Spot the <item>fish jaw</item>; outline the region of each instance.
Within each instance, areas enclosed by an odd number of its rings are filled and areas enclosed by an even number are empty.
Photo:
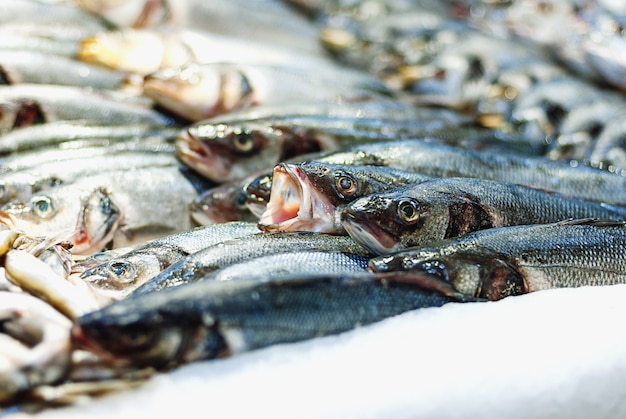
[[[189,130],[185,130],[177,137],[176,144],[177,153],[181,160],[202,175],[209,179],[219,181],[230,176],[231,171],[229,166],[222,156],[218,155],[215,150],[211,147],[202,139],[195,136]]]
[[[378,213],[371,215],[353,208],[348,207],[343,209],[340,215],[341,224],[348,234],[355,241],[368,249],[374,253],[380,255],[390,253],[400,249],[397,238],[392,234],[384,229],[376,221]]]
[[[97,188],[86,198],[81,202],[81,209],[77,221],[73,238],[73,244],[72,253],[77,254],[90,254],[101,250],[112,240],[115,233],[120,226],[123,218],[121,210],[113,201],[110,196],[110,193],[102,188]]]
[[[329,233],[336,233],[337,229],[335,221],[336,208],[324,195],[314,188],[305,172],[296,165],[281,163],[275,167],[273,174],[272,189],[266,208],[259,220],[259,228],[264,231],[309,231]]]

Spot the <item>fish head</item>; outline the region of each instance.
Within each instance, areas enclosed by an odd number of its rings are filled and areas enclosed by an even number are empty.
[[[107,261],[99,265],[85,270],[80,276],[81,279],[96,288],[99,292],[119,299],[120,295],[124,296],[126,295],[149,279],[157,275],[161,270],[161,263],[155,255],[149,253],[133,252],[133,253],[120,256]]]
[[[209,189],[194,199],[190,204],[190,210],[192,218],[200,225],[206,225],[220,223],[230,221],[256,221],[257,217],[251,213],[246,205],[245,194],[243,188],[238,184],[225,184]]]
[[[257,176],[253,176],[251,180],[245,183],[243,187],[243,193],[242,198],[246,206],[250,211],[253,214],[259,219],[265,210],[270,198],[272,185],[273,169],[269,173],[265,172]]]
[[[172,316],[167,310],[175,310],[181,301],[172,301],[169,309],[161,301],[160,293],[155,293],[154,297],[142,299],[138,306],[123,300],[79,317],[72,328],[71,335],[74,347],[83,348],[98,354],[115,362],[130,364],[134,366],[149,366],[164,370],[180,363],[187,363],[200,359],[219,357],[226,350],[224,342],[216,329],[216,323],[210,314],[204,314],[199,318],[185,318],[175,317],[177,321],[171,320]]]
[[[446,244],[425,248],[411,248],[394,253],[373,258],[368,263],[369,270],[378,273],[405,272],[418,275],[425,274],[434,281],[441,284],[439,288],[451,287],[462,294],[488,300],[498,300],[508,296],[524,294],[528,292],[528,286],[520,273],[513,263],[506,257],[487,249],[474,248],[471,243],[468,245],[455,243],[451,245]]]
[[[270,129],[266,129],[262,126],[258,128],[245,125],[236,125],[217,123],[203,123],[192,125],[179,135],[176,141],[177,152],[182,161],[206,177],[218,183],[222,183],[244,178],[252,173],[259,171],[275,164],[281,159],[281,146],[279,137]]]
[[[259,219],[259,226],[262,231],[310,231],[330,233],[337,233],[337,223],[335,219],[336,209],[340,202],[339,196],[344,197],[350,194],[358,188],[357,180],[348,175],[335,176],[330,169],[317,165],[305,170],[304,165],[281,163],[274,167],[270,197],[265,210]],[[336,191],[341,191],[344,195],[338,195]]]
[[[342,225],[351,237],[360,244],[377,254],[383,254],[393,252],[411,246],[424,243],[427,238],[432,239],[433,234],[429,230],[437,231],[436,226],[431,226],[431,221],[439,219],[438,212],[430,203],[422,201],[415,197],[411,197],[394,194],[372,194],[356,200],[346,206],[343,210],[340,217]]]
[[[196,64],[190,64],[184,67],[163,69],[145,76],[143,84],[144,94],[156,101],[160,105],[183,118],[196,122],[242,108],[258,104],[255,91],[246,73],[234,68],[223,68],[219,66],[200,66]]]
[[[26,234],[48,236],[68,232],[72,246],[72,254],[86,254],[101,250],[110,241],[122,218],[121,211],[111,198],[110,193],[102,188],[96,188],[85,196],[81,197],[65,197],[54,194],[44,195],[36,195],[26,202],[11,202],[5,205],[0,212],[0,223],[12,229],[25,232]]]

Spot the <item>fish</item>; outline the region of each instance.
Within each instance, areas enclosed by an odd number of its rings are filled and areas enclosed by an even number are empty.
[[[72,252],[81,255],[93,253],[102,250],[112,239],[113,247],[123,247],[190,229],[192,225],[188,209],[189,203],[197,194],[195,188],[180,171],[178,166],[150,167],[86,176],[72,183],[45,190],[28,201],[11,201],[0,208],[0,223],[31,235],[55,235],[65,231],[73,245]]]
[[[234,221],[199,227],[137,245],[126,253],[115,256],[95,266],[88,268],[81,273],[80,278],[111,298],[118,299],[123,298],[171,265],[184,258],[207,247],[232,239],[258,233],[257,223]]]
[[[233,181],[224,183],[208,189],[197,196],[190,204],[190,210],[191,216],[196,223],[200,225],[204,225],[217,224],[232,221],[237,221],[258,222],[258,216],[252,213],[246,204],[246,198],[243,187],[240,181]]]
[[[341,236],[310,232],[259,232],[259,233],[238,238],[227,240],[194,253],[174,263],[130,294],[128,298],[134,298],[145,294],[188,283],[197,281],[206,274],[224,267],[259,256],[300,251],[339,251],[364,256],[369,256],[370,252],[347,236]]]
[[[456,299],[423,288],[377,280],[374,274],[364,272],[359,274],[309,275],[296,275],[278,280],[261,281],[244,279],[231,281],[203,281],[120,301],[79,318],[72,330],[72,340],[75,345],[133,365],[151,366],[163,370],[200,360],[236,355],[240,353],[281,343],[295,342],[348,331],[409,310],[441,306]]]
[[[542,290],[567,287],[597,286],[624,283],[626,279],[626,265],[623,253],[626,236],[626,222],[591,219],[579,219],[547,224],[512,226],[481,230],[456,239],[450,239],[436,243],[431,246],[408,248],[401,251],[372,258],[369,263],[369,268],[372,272],[385,273],[408,273],[403,279],[399,274],[397,279],[438,290],[443,293],[456,292],[486,300],[495,300]],[[422,273],[427,273],[430,278],[421,278]],[[418,274],[412,279],[411,274]]]
[[[193,63],[184,67],[163,69],[146,75],[143,82],[143,93],[167,110],[192,122],[197,122],[238,109],[263,104],[281,104],[285,102],[322,100],[334,102],[366,98],[393,94],[378,79],[366,73],[350,69],[338,68],[333,63],[317,65],[315,73],[311,75],[311,66],[300,63],[290,64],[234,63]]]
[[[273,169],[271,193],[265,210],[258,221],[259,228],[264,231],[311,231],[334,234],[347,234],[338,218],[343,208],[349,203],[361,197],[375,193],[389,190],[402,185],[416,184],[432,178],[412,172],[403,171],[387,167],[327,164],[312,161],[307,163],[297,164],[280,163]]]
[[[211,272],[199,279],[199,281],[228,281],[254,278],[260,281],[264,281],[296,275],[311,274],[328,274],[341,273],[345,274],[363,272],[367,271],[369,257],[344,252],[324,251],[303,251],[297,252],[282,253],[256,257]]]
[[[130,96],[120,94],[116,95],[109,91],[96,91],[92,89],[69,86],[34,84],[17,84],[19,85],[0,86],[0,101],[1,109],[4,113],[0,119],[0,126],[9,128],[3,128],[0,133],[7,132],[13,127],[26,126],[43,122],[63,120],[86,120],[103,124],[144,124],[168,126],[175,124],[174,120],[154,110],[145,107],[145,99],[134,100]],[[143,100],[144,104],[140,104],[139,100]],[[126,98],[125,102],[121,101]]]
[[[33,0],[4,0],[0,6],[0,24],[9,23],[22,22],[44,24],[53,23],[71,25],[79,23],[83,27],[95,30],[106,30],[110,28],[104,20],[84,10],[69,4],[63,4],[59,2],[52,4],[49,2]]]
[[[0,348],[0,404],[5,406],[15,399],[18,394],[42,384],[52,384],[64,378],[68,372],[71,359],[71,349],[70,330],[73,322],[40,299],[25,293],[0,291]]]
[[[34,51],[24,51],[4,50],[0,49],[0,71],[3,75],[1,84],[14,84],[25,83],[62,85],[88,87],[105,90],[122,89],[133,86],[128,74],[110,70],[73,59],[52,54]],[[46,67],[46,71],[41,71],[42,67]]]
[[[475,231],[499,227],[529,224],[542,224],[570,219],[597,218],[621,221],[626,219],[626,208],[598,202],[567,197],[560,194],[506,182],[471,178],[437,178],[414,185],[402,186],[388,192],[370,194],[348,204],[341,213],[341,223],[352,238],[378,255],[394,252],[409,247],[429,245],[443,239],[462,236]]]
[[[194,63],[218,63],[222,62],[245,63],[269,63],[278,64],[291,62],[296,56],[300,62],[310,60],[313,65],[321,63],[317,53],[308,53],[298,48],[288,47],[249,38],[244,39],[208,31],[171,27],[163,28],[123,29],[111,31],[102,31],[81,40],[76,57],[82,61],[112,69],[144,76],[166,68],[178,68]],[[323,58],[322,62],[329,66],[329,60]]]
[[[488,129],[474,129],[464,125],[463,118],[457,119],[450,113],[427,108],[402,116],[388,117],[377,115],[375,110],[370,117],[357,106],[351,108],[355,115],[326,115],[318,113],[311,115],[298,115],[294,113],[284,118],[279,116],[262,117],[234,122],[232,115],[224,121],[218,117],[193,124],[182,130],[176,141],[177,153],[183,162],[211,180],[219,183],[243,178],[256,171],[271,167],[282,161],[289,160],[304,154],[336,151],[362,144],[407,139],[418,139],[479,149],[494,149],[516,154],[536,154],[538,150],[519,137]]]
[[[76,147],[80,140],[80,147],[107,145],[124,142],[130,143],[135,142],[146,142],[150,139],[162,139],[163,144],[171,140],[172,144],[179,131],[180,127],[144,124],[110,124],[104,125],[82,120],[62,120],[49,122],[17,128],[0,135],[0,155],[4,155],[31,150],[41,151],[44,147],[62,146],[66,148]]]

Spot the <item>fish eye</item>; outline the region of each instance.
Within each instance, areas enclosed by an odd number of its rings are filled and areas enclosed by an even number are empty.
[[[53,215],[55,211],[55,209],[51,199],[48,197],[43,196],[39,197],[36,197],[31,200],[31,207],[38,216],[42,218],[47,218]]]
[[[133,271],[132,266],[125,262],[121,261],[111,261],[108,265],[110,272],[118,279],[127,282],[133,277]]]
[[[248,132],[242,132],[233,135],[232,144],[236,151],[243,153],[249,153],[253,151],[255,147],[254,138],[252,134]]]
[[[418,204],[412,200],[408,199],[403,199],[398,203],[397,210],[398,215],[401,219],[401,220],[407,224],[413,224],[419,221],[420,217],[420,213]]]
[[[128,348],[138,348],[146,346],[152,342],[154,335],[154,331],[147,330],[134,326],[129,326],[121,330],[117,337],[118,343]]]
[[[349,197],[354,195],[357,191],[358,186],[356,180],[351,176],[345,173],[341,172],[336,174],[336,187],[341,194],[345,197]]]

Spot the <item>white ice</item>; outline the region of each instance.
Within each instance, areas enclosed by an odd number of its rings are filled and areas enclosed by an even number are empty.
[[[46,411],[37,415],[37,419],[105,418],[134,419],[149,417],[184,418],[455,418],[592,418],[597,419],[626,417],[626,293],[626,285],[544,291],[491,303],[451,304],[438,308],[417,310],[344,334],[258,350],[226,359],[194,363],[156,377],[140,388],[72,407]]]

